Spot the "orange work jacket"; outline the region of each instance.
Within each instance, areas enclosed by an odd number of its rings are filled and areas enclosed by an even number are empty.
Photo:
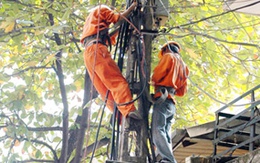
[[[98,5],[98,6],[91,10],[91,11],[85,21],[85,24],[83,28],[83,32],[80,41],[82,43],[84,42],[84,38],[90,36],[97,34],[98,31],[101,31],[108,28],[111,23],[115,24],[118,20],[120,16],[119,14],[113,12],[108,6],[104,5]],[[113,36],[111,39],[111,43],[114,44],[115,42],[115,37],[117,36]]]
[[[114,101],[118,104],[127,102],[132,101],[132,95],[129,88],[128,83],[122,74],[119,68],[116,63],[111,57],[110,53],[105,45],[99,43],[97,44],[90,44],[85,47],[84,56],[84,61],[90,77],[92,81],[94,86],[101,96],[104,101],[108,90],[110,91],[108,96],[108,100],[106,105],[113,113],[114,105]],[[111,23],[116,23],[119,18],[119,14],[115,14],[111,9],[103,5],[99,5],[91,11],[86,19],[81,39],[81,43],[84,43],[84,38],[97,34],[98,32],[108,28]],[[118,106],[119,110],[125,118],[131,111],[136,110],[134,103],[131,103],[127,105]],[[111,42],[113,45],[113,41],[111,37]],[[92,39],[95,40],[95,38]]]
[[[155,88],[156,89],[161,86],[170,87],[174,88],[175,90],[175,95],[178,96],[183,96],[187,91],[187,78],[189,74],[189,72],[188,68],[183,61],[179,55],[180,54],[174,53],[165,53],[160,60],[158,64],[153,71],[152,80],[154,82]],[[161,95],[160,92],[157,92],[154,97],[158,97]],[[174,98],[169,95],[169,98],[172,98],[174,101]]]

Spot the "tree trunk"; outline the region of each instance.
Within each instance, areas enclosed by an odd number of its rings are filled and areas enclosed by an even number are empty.
[[[81,161],[82,155],[82,150],[84,142],[85,137],[85,133],[89,123],[89,108],[84,106],[93,98],[96,98],[98,94],[96,90],[92,84],[91,84],[92,82],[89,75],[87,71],[86,70],[85,77],[85,81],[84,96],[82,108],[83,109],[82,116],[78,116],[76,120],[76,123],[80,124],[80,127],[77,129],[70,131],[72,132],[71,135],[73,134],[75,136],[71,136],[69,142],[72,146],[70,146],[70,151],[69,149],[70,155],[75,148],[76,148],[76,153],[74,159],[71,161],[74,163],[78,163]],[[76,140],[75,138],[76,136]]]

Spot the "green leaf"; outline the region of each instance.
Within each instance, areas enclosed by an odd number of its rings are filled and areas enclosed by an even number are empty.
[[[66,10],[62,18],[63,22],[64,20],[68,20],[70,16],[71,12],[71,10],[70,9],[66,9]]]
[[[36,158],[41,158],[42,156],[42,152],[39,150],[38,149],[35,155]]]
[[[55,137],[53,140],[53,142],[60,142],[62,139],[59,137]]]

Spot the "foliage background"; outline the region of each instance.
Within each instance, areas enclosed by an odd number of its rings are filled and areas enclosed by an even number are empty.
[[[52,160],[55,156],[59,157],[61,152],[62,128],[64,109],[64,103],[61,97],[60,86],[57,74],[57,60],[62,61],[62,65],[69,112],[68,123],[70,131],[78,127],[75,122],[77,116],[82,114],[83,93],[85,68],[82,55],[83,48],[80,44],[79,40],[84,22],[90,8],[99,3],[95,0],[86,1],[82,0],[78,1],[68,0],[63,1],[17,0],[5,0],[1,3],[0,14],[0,88],[0,160],[5,161],[38,160]],[[260,79],[259,62],[260,55],[259,51],[260,21],[259,17],[235,12],[228,12],[222,9],[226,1],[210,0],[206,2],[202,0],[177,0],[170,1],[169,8],[170,15],[167,23],[159,29],[159,34],[154,40],[152,60],[152,68],[156,65],[158,49],[168,40],[174,40],[180,43],[182,47],[182,56],[190,70],[189,90],[185,97],[177,99],[177,115],[174,127],[182,128],[214,120],[214,111],[237,96],[259,84]],[[97,110],[92,110],[92,119],[88,143],[93,143],[96,130],[97,119],[99,114]],[[100,137],[110,137],[109,118],[103,121],[103,126]],[[118,10],[124,9],[125,1],[107,1],[101,2],[110,5],[114,3]],[[106,158],[107,151],[103,148],[97,152],[101,160]],[[62,57],[57,59],[57,53],[62,51]],[[61,40],[59,44],[56,39],[57,34]],[[50,15],[54,17],[52,26]],[[107,116],[112,115],[107,111]]]

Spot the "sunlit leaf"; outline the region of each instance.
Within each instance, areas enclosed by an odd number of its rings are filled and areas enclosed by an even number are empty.
[[[186,48],[185,50],[187,51],[189,56],[192,58],[197,58],[198,56],[192,49]]]
[[[8,24],[5,28],[5,33],[11,32],[14,28],[15,26],[15,22],[12,22],[8,23]]]
[[[14,146],[16,146],[16,147],[20,145],[20,141],[19,140],[15,140]]]

